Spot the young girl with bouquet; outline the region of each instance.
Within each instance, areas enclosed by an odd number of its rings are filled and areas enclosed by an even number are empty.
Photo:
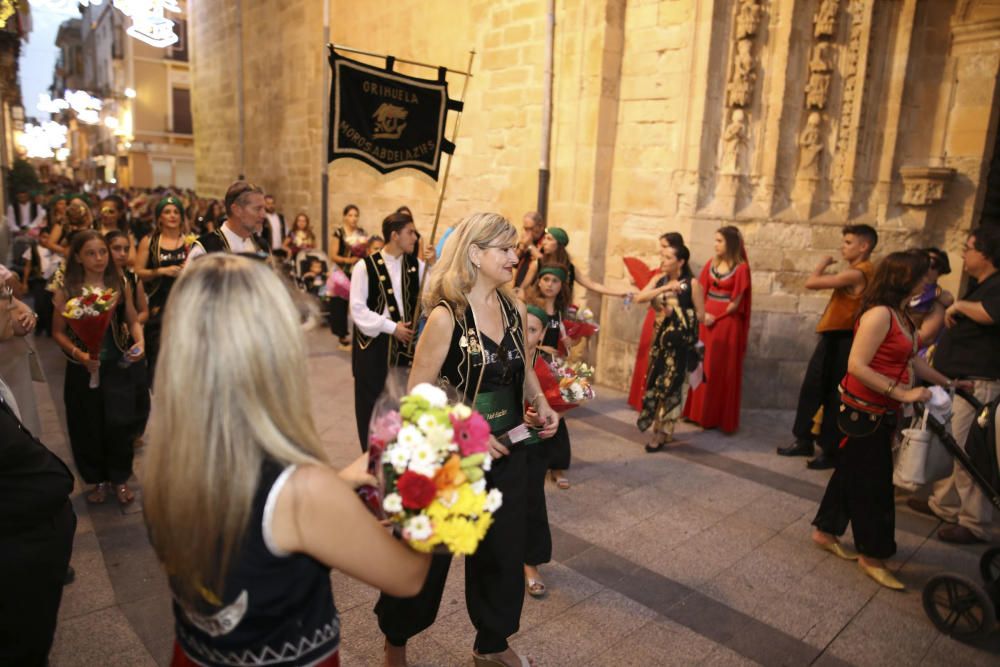
[[[131,371],[118,362],[134,363],[144,355],[144,338],[133,301],[132,291],[111,259],[107,241],[97,231],[85,230],[75,235],[69,251],[63,284],[56,289],[54,296],[53,338],[68,358],[65,376],[64,397],[69,438],[77,470],[85,482],[95,486],[87,498],[88,502],[103,504],[111,487],[119,503],[126,505],[135,499],[127,483],[132,474],[133,452],[132,442],[138,425],[145,417],[142,413],[145,387],[135,385]],[[90,349],[66,319],[79,320],[87,300],[96,294],[113,314],[97,349]]]

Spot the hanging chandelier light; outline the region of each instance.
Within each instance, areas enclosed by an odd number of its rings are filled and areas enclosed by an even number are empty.
[[[53,121],[46,121],[40,124],[26,123],[23,132],[17,133],[16,142],[24,151],[27,158],[51,158],[56,157],[57,151],[64,150],[67,140],[67,127]]]
[[[177,0],[113,0],[113,6],[131,19],[131,24],[127,31],[128,35],[149,45],[160,48],[171,46],[179,41],[179,37],[174,31],[174,22],[164,16],[165,12],[182,12]],[[31,4],[51,9],[58,12],[76,15],[76,7],[101,6],[105,0],[31,0]]]

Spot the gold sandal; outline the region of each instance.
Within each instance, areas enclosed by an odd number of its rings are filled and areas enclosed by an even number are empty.
[[[115,494],[120,505],[126,506],[133,502],[135,498],[134,494],[125,483],[115,486]]]
[[[107,498],[107,493],[109,484],[107,482],[103,482],[96,485],[92,491],[86,497],[86,501],[91,504],[102,504],[106,502]]]
[[[533,663],[527,658],[523,656],[518,656],[520,661],[519,665],[510,665],[498,657],[502,654],[479,654],[474,651],[473,653],[474,667],[533,667]]]

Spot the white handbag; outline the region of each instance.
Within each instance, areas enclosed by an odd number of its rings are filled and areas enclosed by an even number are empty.
[[[893,485],[911,491],[948,476],[953,471],[953,459],[937,436],[925,428],[932,411],[931,406],[925,406],[919,428],[910,428],[902,430],[893,473]],[[943,422],[950,430],[950,419],[945,417]],[[933,410],[940,415],[949,414],[941,410]]]

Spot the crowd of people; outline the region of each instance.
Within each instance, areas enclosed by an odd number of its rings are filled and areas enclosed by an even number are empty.
[[[7,214],[11,238],[0,280],[7,288],[9,335],[0,339],[0,428],[45,493],[38,493],[37,511],[5,521],[0,543],[55,517],[40,540],[61,555],[32,563],[50,587],[33,608],[36,640],[21,665],[45,660],[64,578],[75,519],[67,502],[67,470],[37,439],[41,429],[30,383],[40,377],[27,334],[49,334],[67,358],[64,397],[71,450],[89,502],[130,504],[134,449],[147,443],[143,504],[151,541],[170,578],[176,623],[175,665],[231,664],[231,656],[282,654],[283,664],[336,665],[340,633],[328,572],[334,567],[382,590],[375,612],[385,640],[386,665],[406,665],[406,643],[435,622],[452,556],[419,554],[393,538],[356,499],[351,489],[374,481],[368,471],[369,425],[381,396],[425,383],[447,383],[462,401],[486,414],[491,434],[488,485],[503,492],[503,505],[478,550],[466,561],[466,602],[475,633],[472,658],[481,667],[531,664],[507,643],[519,627],[524,597],[548,594],[540,568],[551,560],[552,544],[545,499],[545,481],[570,490],[571,443],[567,417],[552,410],[535,369],[538,358],[552,363],[575,345],[564,324],[578,285],[595,294],[648,305],[629,398],[650,455],[670,447],[679,420],[730,434],[739,428],[743,365],[748,346],[752,301],[750,261],[739,228],[725,225],[715,232],[713,253],[697,273],[682,235],[670,231],[658,239],[660,264],[650,284],[619,287],[602,284],[574,266],[569,233],[530,211],[519,229],[497,213],[474,213],[446,230],[436,248],[424,243],[406,205],[385,216],[376,234],[366,232],[358,206],[346,205],[325,255],[304,212],[287,224],[273,197],[247,181],[236,181],[221,201],[199,199],[187,191],[54,194],[41,209],[20,195]],[[906,405],[928,400],[927,384],[964,388],[986,403],[1000,397],[1000,227],[984,224],[970,235],[962,266],[973,283],[960,300],[937,285],[950,270],[947,254],[934,247],[894,252],[873,263],[878,234],[866,224],[843,228],[842,269],[832,273],[833,258],[824,258],[804,283],[808,290],[832,290],[800,392],[791,445],[777,449],[782,456],[811,456],[810,469],[834,468],[814,523],[813,541],[889,588],[904,588],[884,562],[895,553],[892,443]],[[306,293],[320,298],[331,333],[351,355],[356,423],[362,456],[339,473],[331,468],[308,407],[303,322],[317,315]],[[958,465],[951,477],[936,484],[929,501],[911,498],[912,508],[943,518],[942,540],[965,543],[989,539],[990,503]],[[73,325],[72,300],[111,290],[109,326],[99,346],[89,345]],[[975,415],[957,400],[951,427],[961,442]],[[506,433],[524,421],[536,430],[535,442],[511,442]],[[839,543],[850,523],[856,552]]]

